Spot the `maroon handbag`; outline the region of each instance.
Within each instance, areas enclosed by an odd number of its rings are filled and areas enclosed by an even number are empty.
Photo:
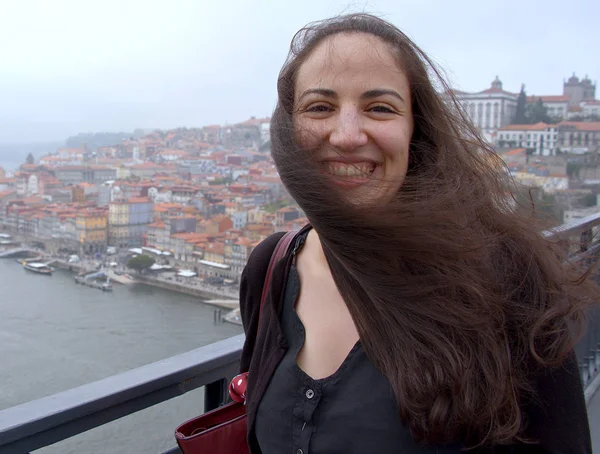
[[[248,372],[235,376],[229,385],[229,393],[233,402],[187,421],[178,427],[175,432],[175,437],[181,451],[185,454],[249,454],[250,452],[247,441],[247,420],[245,404]],[[257,329],[260,324],[260,319],[267,292],[270,286],[274,264],[284,257],[296,232],[287,232],[279,241],[271,257],[263,286]]]

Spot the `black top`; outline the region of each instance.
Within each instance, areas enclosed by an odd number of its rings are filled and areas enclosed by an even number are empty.
[[[367,357],[359,341],[354,346],[338,370],[330,377],[314,380],[297,365],[297,356],[305,342],[305,329],[295,310],[300,288],[299,276],[294,262],[291,267],[286,288],[281,323],[289,348],[276,370],[258,408],[256,419],[256,435],[263,454],[297,453],[309,454],[355,454],[373,453],[384,454],[437,452],[460,453],[459,447],[443,450],[438,447],[422,448],[415,443],[408,430],[400,421],[392,387],[386,377],[379,372]]]
[[[270,258],[283,232],[272,235],[254,249],[242,274],[240,288],[240,307],[246,338],[241,357],[240,372],[249,372],[247,393],[248,441],[252,454],[262,453],[256,437],[255,424],[258,407],[276,370],[289,348],[280,320],[283,306],[285,289],[293,257],[293,247],[289,250],[285,258],[277,263],[273,271],[272,284],[268,292],[258,327],[262,289]],[[530,378],[538,397],[535,402],[522,409],[529,423],[523,435],[540,441],[535,445],[516,444],[506,447],[500,447],[468,452],[523,453],[587,454],[592,452],[585,402],[575,355],[571,356],[562,367],[546,370]],[[311,226],[306,226],[301,232],[305,233]]]

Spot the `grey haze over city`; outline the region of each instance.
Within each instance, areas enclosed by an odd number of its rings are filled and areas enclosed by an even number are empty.
[[[132,131],[137,128],[168,128],[233,123],[255,116],[269,116],[274,106],[276,78],[294,33],[308,22],[343,13],[363,11],[378,14],[400,27],[442,67],[454,87],[466,91],[483,91],[498,74],[506,90],[516,92],[525,82],[528,95],[562,94],[562,80],[575,72],[595,80],[600,77],[600,62],[597,51],[597,22],[600,15],[600,1],[590,0],[536,2],[515,0],[485,2],[466,0],[377,0],[353,2],[332,0],[279,1],[117,0],[92,1],[70,0],[2,0],[0,10],[0,144],[58,141],[81,132]]]

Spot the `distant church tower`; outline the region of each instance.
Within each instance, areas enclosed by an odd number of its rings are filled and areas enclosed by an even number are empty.
[[[570,97],[569,106],[574,106],[585,100],[591,99],[595,99],[595,91],[596,87],[588,77],[587,75],[580,81],[574,72],[573,74],[568,80],[563,83],[563,95]]]

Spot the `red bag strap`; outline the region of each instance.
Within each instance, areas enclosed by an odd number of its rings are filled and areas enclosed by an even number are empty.
[[[292,231],[284,234],[281,238],[276,246],[272,255],[271,256],[268,268],[263,285],[257,328],[257,336],[258,334],[258,328],[260,325],[260,319],[268,291],[270,287],[274,267],[277,262],[285,256],[289,248],[289,247],[297,232]]]
[[[274,266],[277,262],[285,256],[293,239],[295,238],[297,232],[294,231],[288,232],[281,237],[275,248],[270,260],[266,275],[264,280],[258,319],[257,330],[257,337],[260,324],[260,320],[267,293],[271,283]],[[229,394],[232,400],[240,403],[245,402],[246,398],[247,382],[248,372],[237,375],[230,383],[229,390]]]

